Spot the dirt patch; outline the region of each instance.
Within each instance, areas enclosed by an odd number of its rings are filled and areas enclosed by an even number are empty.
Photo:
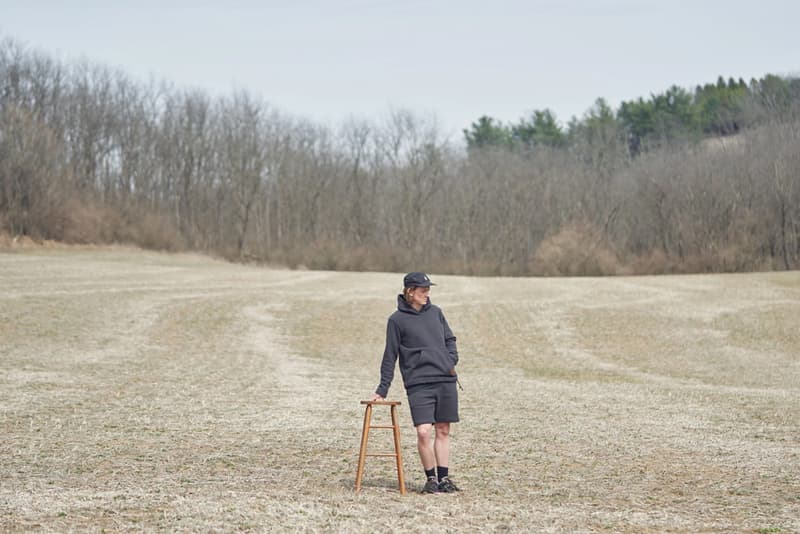
[[[409,496],[400,497],[391,460],[369,459],[361,494],[352,491],[364,399],[376,388],[385,325],[401,281],[400,274],[286,271],[228,264],[196,256],[146,253],[130,249],[33,249],[0,255],[0,477],[0,531],[148,530],[415,531],[422,525],[456,531],[625,532],[800,532],[800,370],[794,318],[800,316],[800,273],[668,277],[548,279],[437,277],[432,299],[442,306],[459,340],[462,423],[455,426],[451,470],[465,492],[450,496],[422,496],[414,493],[422,481],[410,421],[399,375],[389,394],[401,401],[402,439]]]

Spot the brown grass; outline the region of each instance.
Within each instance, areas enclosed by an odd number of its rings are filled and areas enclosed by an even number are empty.
[[[477,278],[437,276],[433,299],[443,307],[460,341],[462,422],[454,430],[452,472],[465,491],[457,495],[422,496],[415,493],[422,481],[400,377],[389,393],[400,401],[406,476],[411,494],[399,496],[391,459],[369,458],[362,493],[354,494],[353,483],[362,414],[360,403],[376,386],[386,316],[392,311],[400,275],[276,270],[229,264],[196,256],[147,253],[125,248],[23,248],[0,256],[0,531],[312,531],[761,532],[800,532],[800,335],[800,273],[562,279]],[[372,442],[376,448],[390,444],[377,433]]]

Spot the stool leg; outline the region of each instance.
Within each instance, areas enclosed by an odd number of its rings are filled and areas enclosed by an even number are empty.
[[[396,454],[397,470],[400,494],[405,495],[406,491],[404,480],[403,467],[398,419],[395,405],[391,405],[391,414],[393,429],[395,450]]]
[[[362,432],[361,443],[356,477],[355,486],[355,491],[360,491],[367,449],[368,440],[371,421],[372,409],[372,405],[368,404],[366,407]]]

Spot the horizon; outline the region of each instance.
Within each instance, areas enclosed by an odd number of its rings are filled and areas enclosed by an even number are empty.
[[[679,4],[675,6],[617,0],[563,4],[509,0],[490,7],[477,2],[408,2],[400,6],[387,2],[339,1],[334,4],[313,0],[287,6],[243,0],[224,8],[180,0],[163,7],[154,2],[108,6],[96,0],[79,9],[53,3],[44,10],[38,5],[12,0],[5,10],[0,35],[65,63],[80,60],[118,70],[140,83],[152,79],[186,90],[200,90],[212,96],[227,96],[240,89],[259,97],[279,112],[332,127],[352,118],[376,122],[397,108],[437,121],[446,137],[458,136],[483,115],[511,124],[529,116],[534,110],[551,109],[563,126],[574,117],[579,119],[602,97],[616,110],[622,102],[661,92],[673,85],[688,89],[716,81],[718,77],[749,80],[771,74],[789,77],[800,70],[800,48],[789,21],[800,17],[800,6],[791,2],[768,0],[755,10],[743,2],[710,1],[698,6]],[[141,38],[141,27],[147,27],[148,38]]]

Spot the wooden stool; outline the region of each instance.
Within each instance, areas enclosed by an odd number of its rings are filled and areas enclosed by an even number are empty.
[[[363,401],[362,399],[361,404],[366,405],[358,464],[355,485],[355,490],[360,491],[365,460],[366,456],[387,456],[396,458],[398,480],[400,493],[404,495],[406,491],[403,474],[403,468],[399,429],[396,407],[402,403],[398,401]],[[367,447],[369,436],[369,431],[374,428],[381,428],[392,429],[393,433],[395,453],[367,453]],[[392,425],[371,425],[372,411],[374,405],[382,405],[389,406],[391,415]]]

